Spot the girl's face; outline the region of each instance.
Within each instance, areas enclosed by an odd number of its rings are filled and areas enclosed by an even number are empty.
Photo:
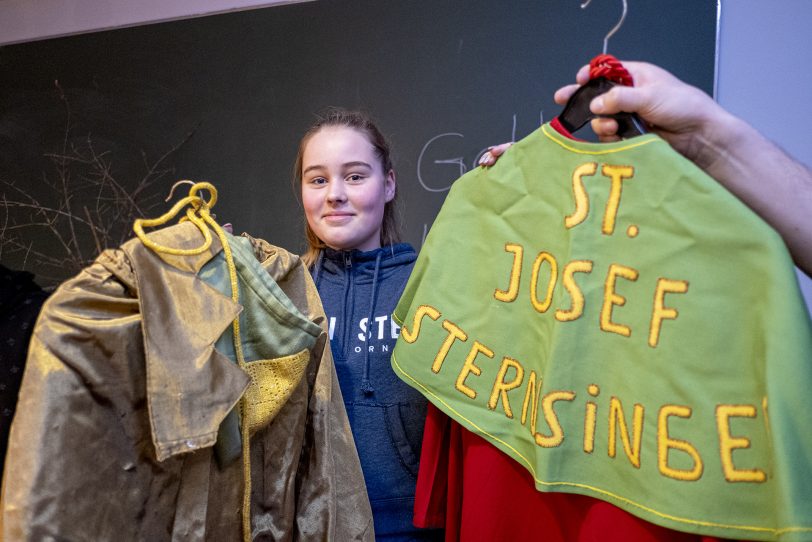
[[[395,171],[384,172],[382,164],[373,146],[362,132],[343,126],[329,126],[318,130],[307,142],[302,155],[302,200],[307,222],[315,234],[330,248],[342,250],[370,250],[380,247],[381,229],[385,204],[393,199],[395,192]]]

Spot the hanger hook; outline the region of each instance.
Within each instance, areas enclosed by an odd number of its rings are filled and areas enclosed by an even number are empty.
[[[619,30],[625,20],[627,13],[628,9],[627,0],[622,0],[623,11],[620,19],[614,27],[608,32],[603,41],[603,54],[607,54],[608,46],[608,42],[611,37]],[[579,6],[583,9],[587,7],[591,2],[591,0],[586,0]]]
[[[179,185],[184,184],[188,184],[194,186],[195,182],[191,180],[180,180],[175,183],[172,186],[169,194],[165,200],[167,203],[173,197],[174,191]]]

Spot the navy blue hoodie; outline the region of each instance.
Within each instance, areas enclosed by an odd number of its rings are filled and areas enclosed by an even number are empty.
[[[391,316],[405,286],[416,258],[415,250],[409,244],[398,244],[369,251],[349,251],[323,250],[313,267],[312,273],[328,318],[331,344],[338,378],[361,464],[373,512],[376,540],[397,541],[426,540],[442,540],[441,532],[416,529],[412,523],[415,487],[425,418],[426,401],[422,395],[400,380],[391,369],[390,357],[400,330]]]

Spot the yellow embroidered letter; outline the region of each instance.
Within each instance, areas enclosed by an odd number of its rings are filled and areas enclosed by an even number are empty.
[[[557,261],[550,253],[544,252],[540,252],[533,264],[530,288],[531,302],[536,311],[543,313],[548,310],[552,301],[554,289],[557,280],[558,270]],[[550,264],[550,272],[546,295],[543,301],[540,302],[537,297],[538,279],[540,267],[545,260]]]
[[[697,449],[687,441],[670,438],[668,430],[668,418],[673,415],[682,418],[690,418],[692,411],[690,407],[675,405],[665,405],[659,410],[658,421],[658,465],[660,472],[664,475],[678,480],[689,481],[695,481],[701,477],[703,470],[703,464]],[[693,462],[693,467],[689,469],[676,469],[669,466],[668,457],[669,449],[679,450],[688,454]]]
[[[535,433],[538,403],[537,398],[540,394],[542,382],[541,378],[536,386],[536,372],[531,370],[527,383],[527,387],[523,403],[521,421],[522,425],[526,424],[528,406],[530,406],[531,414],[531,427],[530,425],[531,434]]]
[[[733,437],[730,432],[730,417],[739,417],[756,418],[756,408],[751,405],[718,405],[716,409],[717,426],[719,435],[721,460],[725,477],[728,482],[753,482],[760,483],[766,481],[766,473],[759,469],[737,469],[733,463],[732,453],[733,449],[745,449],[750,447],[750,439],[743,437]]]
[[[508,289],[503,291],[497,288],[494,292],[494,298],[500,301],[507,302],[511,302],[515,300],[518,294],[522,263],[523,251],[523,247],[517,244],[505,243],[505,251],[514,254],[514,260],[511,269]]]
[[[622,188],[622,180],[632,178],[634,174],[634,168],[630,166],[615,166],[606,164],[602,166],[602,174],[607,177],[611,177],[611,184],[610,193],[606,205],[604,218],[602,228],[602,232],[608,235],[613,233],[621,196]]]
[[[571,215],[565,217],[564,222],[566,228],[569,229],[579,224],[585,220],[589,211],[589,199],[583,183],[583,177],[594,175],[597,170],[597,163],[591,162],[580,165],[576,168],[572,177],[572,184],[575,203],[575,209]]]
[[[404,325],[401,330],[401,337],[408,343],[414,343],[419,336],[421,323],[423,316],[428,316],[433,320],[437,320],[442,314],[436,309],[428,305],[420,305],[417,309],[414,315],[412,325],[413,331],[410,330]]]
[[[630,439],[623,411],[622,405],[619,399],[613,396],[610,401],[609,417],[608,456],[614,458],[616,454],[616,433],[619,428],[624,450],[627,456],[634,467],[640,469],[640,452],[643,426],[644,408],[641,404],[634,404],[633,421],[632,420],[633,433],[633,445]]]
[[[448,320],[445,320],[442,325],[449,333],[437,354],[431,368],[434,373],[439,373],[443,363],[454,341],[459,340],[464,342],[467,341],[467,334],[460,328],[452,322]]]
[[[594,443],[597,408],[597,404],[592,401],[587,401],[584,422],[584,429],[583,450],[587,453],[592,453],[594,449]],[[587,388],[588,394],[596,398],[600,392],[599,386],[595,384],[590,384]]]
[[[688,282],[681,280],[673,280],[662,278],[658,279],[655,295],[648,344],[653,348],[658,345],[660,332],[663,319],[676,319],[679,313],[676,309],[664,306],[664,298],[666,293],[686,293],[688,290]]]
[[[517,388],[521,385],[524,373],[524,369],[519,362],[514,359],[507,357],[503,357],[502,363],[494,384],[488,403],[488,407],[492,410],[496,408],[500,395],[502,401],[504,412],[508,418],[513,418],[512,412],[507,395],[507,391]],[[513,379],[509,382],[504,381],[510,367],[514,368],[516,373]]]
[[[477,341],[474,341],[456,381],[455,388],[472,399],[476,399],[477,393],[465,384],[465,379],[472,373],[477,376],[481,375],[481,370],[474,362],[477,355],[481,353],[490,358],[494,358],[494,352],[487,347]]]
[[[539,433],[534,433],[534,437],[536,444],[544,448],[551,448],[559,446],[564,441],[564,435],[563,430],[554,409],[554,403],[561,400],[570,401],[574,399],[576,394],[571,391],[552,391],[544,396],[541,401],[542,411],[548,426],[551,430],[551,435],[547,436]]]
[[[613,332],[629,338],[631,334],[631,329],[625,325],[612,322],[612,313],[614,305],[623,306],[626,301],[625,297],[615,293],[615,286],[616,278],[619,276],[631,281],[636,281],[638,277],[638,272],[634,269],[618,264],[611,264],[606,279],[604,293],[604,301],[600,316],[600,327],[602,331]]]
[[[562,281],[563,284],[571,296],[572,302],[570,309],[566,310],[558,309],[555,313],[555,319],[563,322],[576,320],[583,314],[584,306],[584,296],[574,279],[574,273],[578,272],[587,273],[591,273],[593,266],[593,262],[588,260],[573,260],[566,265],[563,272]]]

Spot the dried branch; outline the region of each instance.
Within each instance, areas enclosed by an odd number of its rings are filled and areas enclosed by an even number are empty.
[[[0,256],[22,259],[22,267],[36,273],[40,282],[55,284],[76,273],[86,266],[104,249],[118,246],[132,235],[131,225],[135,219],[146,216],[161,202],[155,186],[174,170],[166,162],[194,135],[192,131],[152,162],[144,151],[140,151],[140,160],[143,164],[145,174],[135,179],[116,179],[113,170],[113,158],[110,151],[97,148],[90,133],[77,143],[74,137],[73,113],[66,95],[57,80],[55,86],[64,108],[65,122],[58,152],[43,153],[54,169],[41,172],[42,189],[37,194],[51,201],[40,201],[32,192],[11,181],[0,180],[0,209],[4,213],[0,222]]]

